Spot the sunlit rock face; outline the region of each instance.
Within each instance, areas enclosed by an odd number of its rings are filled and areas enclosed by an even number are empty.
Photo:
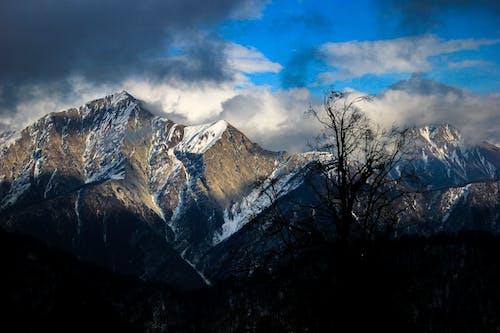
[[[144,108],[141,102],[124,91],[88,103],[80,107],[47,115],[21,131],[0,134],[0,224],[4,229],[29,234],[73,253],[78,257],[145,280],[156,280],[188,287],[204,286],[213,278],[224,277],[220,267],[224,265],[224,271],[235,271],[274,251],[279,251],[283,245],[277,235],[269,236],[265,232],[272,203],[279,202],[287,219],[312,218],[315,212],[305,209],[297,213],[296,203],[314,203],[314,191],[308,182],[309,167],[315,163],[329,162],[331,155],[323,152],[310,152],[290,155],[285,152],[268,151],[251,142],[243,133],[223,120],[195,126],[185,126],[152,114]],[[433,191],[417,197],[404,217],[409,222],[406,232],[456,231],[463,228],[499,230],[499,186],[495,179],[499,173],[499,148],[486,143],[475,147],[464,147],[458,131],[448,125],[415,129],[412,133],[416,151],[412,160],[420,175]]]
[[[498,178],[500,175],[500,152],[494,149],[495,146],[487,143],[474,146],[466,146],[462,140],[460,132],[455,128],[447,124],[443,124],[438,126],[427,126],[420,128],[415,128],[410,131],[410,136],[414,146],[415,153],[413,157],[413,162],[416,166],[423,181],[434,187],[439,186],[459,185],[472,181]]]
[[[171,265],[175,281],[176,270],[193,271],[194,280],[200,278],[191,266],[201,253],[212,245],[213,236],[223,223],[223,211],[239,200],[252,189],[255,183],[267,177],[285,155],[266,151],[253,143],[234,127],[223,121],[197,126],[184,126],[153,115],[143,108],[140,102],[124,91],[90,102],[79,108],[47,115],[18,133],[6,133],[1,136],[0,165],[0,212],[2,226],[8,229],[28,233],[71,251],[81,258],[101,263],[119,271],[136,274],[146,279],[172,280],[165,272]]]

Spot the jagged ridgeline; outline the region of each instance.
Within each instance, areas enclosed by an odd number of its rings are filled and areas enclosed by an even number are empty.
[[[49,114],[19,132],[9,132],[0,134],[0,223],[2,228],[35,236],[53,246],[70,251],[82,259],[98,263],[119,272],[187,287],[201,286],[232,272],[282,245],[278,237],[265,235],[265,219],[271,204],[277,202],[285,206],[314,200],[314,192],[307,183],[308,166],[330,160],[327,152],[311,152],[296,154],[267,151],[251,141],[237,129],[223,120],[197,126],[185,126],[155,115],[146,110],[141,102],[124,91],[88,103],[81,107]],[[500,230],[499,182],[500,148],[486,143],[473,147],[464,147],[457,130],[447,125],[417,129],[413,131],[416,148],[414,161],[420,175],[433,190],[419,196],[403,219],[412,223],[407,232],[428,233],[439,230],[484,229],[494,232]],[[296,210],[284,208],[284,212],[290,212],[290,219],[297,218]],[[304,209],[303,215],[312,215]]]

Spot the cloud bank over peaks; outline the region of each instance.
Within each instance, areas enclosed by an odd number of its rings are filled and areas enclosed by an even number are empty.
[[[160,84],[153,84],[146,82],[130,81],[125,84],[125,89],[135,96],[145,101],[147,107],[156,113],[181,123],[190,124],[195,124],[223,119],[235,126],[248,136],[251,140],[260,144],[265,148],[277,150],[286,150],[295,152],[305,150],[308,140],[314,138],[317,127],[312,120],[304,121],[304,114],[312,99],[308,89],[296,89],[272,91],[269,86],[256,86],[248,82],[244,83],[225,84],[212,84],[198,85],[182,83]]]
[[[475,50],[482,46],[500,43],[500,39],[460,39],[444,40],[434,35],[421,35],[387,40],[363,41],[357,41],[326,43],[320,46],[320,52],[324,61],[335,70],[320,74],[320,81],[327,82],[358,77],[368,74],[378,74],[424,72],[431,70],[433,66],[430,57],[467,50]]]
[[[96,85],[110,85],[138,76],[148,80],[178,80],[191,82],[208,81],[222,82],[232,79],[226,70],[227,65],[226,42],[211,30],[221,22],[228,19],[252,19],[258,17],[268,1],[238,0],[215,0],[211,1],[191,0],[150,0],[145,2],[129,0],[92,0],[78,1],[24,0],[24,1],[0,1],[0,43],[2,51],[0,58],[0,115],[16,111],[18,104],[25,101],[27,91],[41,86],[64,95],[72,95],[70,80],[84,80]],[[182,42],[183,54],[171,54],[171,48]]]
[[[173,78],[162,80],[140,76],[134,76],[112,84],[97,84],[82,77],[76,77],[66,81],[66,91],[71,91],[71,98],[66,98],[67,94],[57,89],[41,85],[25,86],[22,102],[15,105],[15,112],[4,114],[0,119],[4,126],[21,128],[47,113],[61,110],[80,105],[90,100],[124,89],[137,98],[143,100],[147,108],[157,114],[185,124],[196,124],[225,118],[255,141],[270,149],[286,149],[290,151],[300,151],[305,148],[307,139],[313,136],[314,123],[310,122],[303,124],[304,116],[311,99],[308,89],[273,90],[270,86],[253,84],[247,76],[256,73],[275,73],[283,69],[281,65],[268,59],[254,47],[229,43],[224,49],[228,65],[226,71],[228,79],[220,81],[196,81]],[[179,62],[186,62],[183,52],[184,44],[177,44],[179,52],[172,56]]]
[[[466,144],[475,144],[485,140],[496,144],[500,144],[500,134],[498,130],[500,126],[500,94],[496,93],[484,94],[477,94],[455,87],[446,85],[427,78],[421,75],[415,74],[408,79],[397,82],[376,97],[372,104],[365,104],[363,108],[373,120],[385,126],[389,126],[395,123],[405,126],[419,126],[448,123],[460,129]]]
[[[119,90],[126,89],[140,99],[144,100],[153,111],[172,117],[186,123],[196,123],[212,119],[222,112],[222,103],[247,89],[253,90],[254,86],[247,76],[254,73],[279,72],[283,66],[266,58],[263,54],[253,47],[224,42],[216,42],[209,39],[204,41],[199,37],[199,43],[210,43],[221,50],[225,62],[224,69],[224,80],[201,80],[187,79],[190,73],[206,72],[205,76],[216,76],[210,72],[217,63],[217,59],[212,59],[206,55],[199,55],[199,61],[193,60],[192,39],[188,43],[180,42],[175,44],[176,53],[167,58],[158,59],[155,74],[148,75],[136,74],[111,82],[98,83],[81,76],[74,76],[63,79],[55,83],[34,84],[26,84],[16,87],[15,92],[9,91],[9,87],[0,85],[0,123],[9,128],[21,128],[47,113],[68,108]],[[161,72],[166,69],[170,74]],[[13,94],[18,95],[14,99]]]

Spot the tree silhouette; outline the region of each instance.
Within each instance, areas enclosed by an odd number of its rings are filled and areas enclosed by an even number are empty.
[[[369,96],[355,96],[332,90],[325,94],[323,105],[320,109],[312,107],[308,111],[324,128],[313,149],[327,152],[329,157],[315,163],[315,170],[324,180],[320,183],[314,182],[312,186],[319,202],[314,208],[316,214],[327,216],[335,224],[337,240],[341,243],[348,243],[354,230],[364,238],[371,239],[382,235],[387,236],[392,232],[400,221],[400,213],[408,208],[409,198],[412,194],[407,185],[414,181],[411,165],[407,159],[411,150],[406,130],[401,130],[394,126],[387,130],[373,123],[359,105],[372,101]]]

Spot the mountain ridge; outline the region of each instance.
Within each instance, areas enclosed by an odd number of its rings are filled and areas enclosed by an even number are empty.
[[[277,239],[266,240],[261,250],[258,245],[266,228],[266,223],[255,232],[246,227],[262,222],[273,203],[312,200],[313,194],[304,179],[310,165],[326,161],[331,157],[326,152],[308,152],[296,154],[269,151],[252,142],[235,127],[223,120],[200,125],[186,126],[152,114],[144,108],[143,103],[126,92],[122,91],[65,111],[48,114],[16,134],[0,135],[0,225],[5,229],[29,234],[73,253],[82,259],[99,263],[119,272],[135,275],[145,280],[158,280],[169,283],[187,283],[190,287],[207,284],[216,273],[210,263],[216,262],[227,256],[224,249],[234,243],[234,239],[244,239],[246,252],[235,261],[253,260],[251,255],[260,256],[259,251],[281,245]],[[474,208],[484,185],[494,194],[499,183],[458,186],[479,179],[497,180],[497,146],[485,146],[488,157],[477,147],[467,148],[462,146],[459,131],[448,125],[413,130],[417,151],[414,162],[423,179],[436,189],[435,194],[425,194],[418,198],[416,213],[407,217],[408,221],[422,219],[418,230],[455,230],[454,221],[461,220],[454,210]],[[495,216],[499,200],[494,195],[483,199],[492,230],[500,230],[500,224]],[[290,218],[302,218],[314,212],[304,211],[298,215],[290,208]],[[429,212],[435,213],[435,218],[429,218]]]
[[[194,266],[186,253],[190,250],[185,243],[176,239],[188,237],[197,238],[188,242],[200,247],[208,247],[212,238],[211,233],[217,226],[216,211],[228,204],[260,177],[265,177],[275,164],[277,155],[264,150],[252,143],[238,130],[224,121],[197,126],[177,125],[170,120],[154,116],[143,108],[139,102],[125,91],[86,103],[81,107],[47,115],[21,131],[20,136],[2,149],[0,166],[1,174],[0,210],[2,226],[8,229],[28,232],[39,238],[48,239],[92,261],[99,261],[99,253],[80,243],[88,243],[88,237],[106,249],[111,240],[109,223],[118,224],[123,222],[113,220],[117,210],[134,212],[129,218],[133,226],[126,242],[134,242],[135,233],[149,233],[149,237],[165,239],[165,246],[173,248],[189,266]],[[37,221],[27,222],[26,216],[45,216],[49,219],[44,228],[53,230],[46,233]],[[143,263],[145,267],[137,275],[154,274],[155,265]],[[185,226],[180,220],[201,220],[199,226]],[[53,200],[62,206],[57,213],[52,207]],[[122,244],[121,236],[117,230],[117,242],[126,248],[131,244]],[[217,172],[222,172],[229,177],[218,177]],[[204,234],[195,234],[198,229],[205,229]],[[106,265],[115,265],[112,257]],[[90,228],[90,234],[84,235],[85,228]],[[233,155],[225,156],[224,151],[231,151]],[[182,205],[194,205],[189,210]],[[133,244],[140,248],[143,244]]]

